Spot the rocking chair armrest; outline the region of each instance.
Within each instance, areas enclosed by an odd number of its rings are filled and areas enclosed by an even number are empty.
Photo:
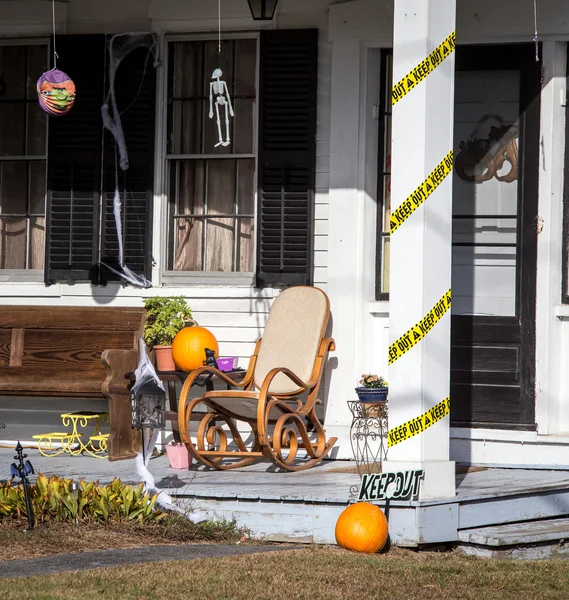
[[[325,357],[323,356],[325,356],[327,352],[335,351],[336,348],[334,339],[332,338],[324,338],[321,342],[319,350],[319,356]]]
[[[309,389],[316,384],[316,380],[311,380],[307,382],[302,381],[297,375],[288,368],[279,367],[277,368],[273,368],[266,376],[262,384],[260,392],[261,396],[270,395],[269,390],[271,384],[274,378],[279,374],[283,374],[300,387],[298,394]]]

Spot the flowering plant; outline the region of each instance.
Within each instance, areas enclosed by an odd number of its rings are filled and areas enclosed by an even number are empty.
[[[388,382],[382,377],[375,374],[362,374],[362,378],[359,382],[363,387],[368,388],[377,388],[388,387]]]

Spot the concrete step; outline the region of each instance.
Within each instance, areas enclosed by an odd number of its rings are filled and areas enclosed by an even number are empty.
[[[522,522],[468,529],[458,530],[458,543],[463,552],[473,555],[500,558],[511,558],[532,559],[556,557],[569,558],[569,518],[557,518]]]

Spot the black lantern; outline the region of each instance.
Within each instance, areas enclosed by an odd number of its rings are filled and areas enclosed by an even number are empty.
[[[155,429],[165,429],[165,391],[153,381],[150,381],[140,387],[136,392],[131,394],[131,424],[133,428],[140,429],[146,428]]]
[[[252,14],[254,20],[261,20],[272,21],[276,8],[278,0],[248,0],[250,10]]]

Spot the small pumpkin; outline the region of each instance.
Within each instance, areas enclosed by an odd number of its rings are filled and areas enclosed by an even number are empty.
[[[385,546],[388,536],[388,522],[382,510],[376,505],[364,502],[357,502],[347,507],[341,514],[336,524],[335,531],[336,541],[341,547],[358,552],[371,553],[377,552]]]
[[[214,335],[206,328],[198,325],[196,321],[189,321],[184,328],[177,333],[172,343],[172,355],[177,368],[183,371],[188,372],[203,366],[206,359],[206,348],[214,351],[214,356],[218,358],[219,354],[218,343]]]

